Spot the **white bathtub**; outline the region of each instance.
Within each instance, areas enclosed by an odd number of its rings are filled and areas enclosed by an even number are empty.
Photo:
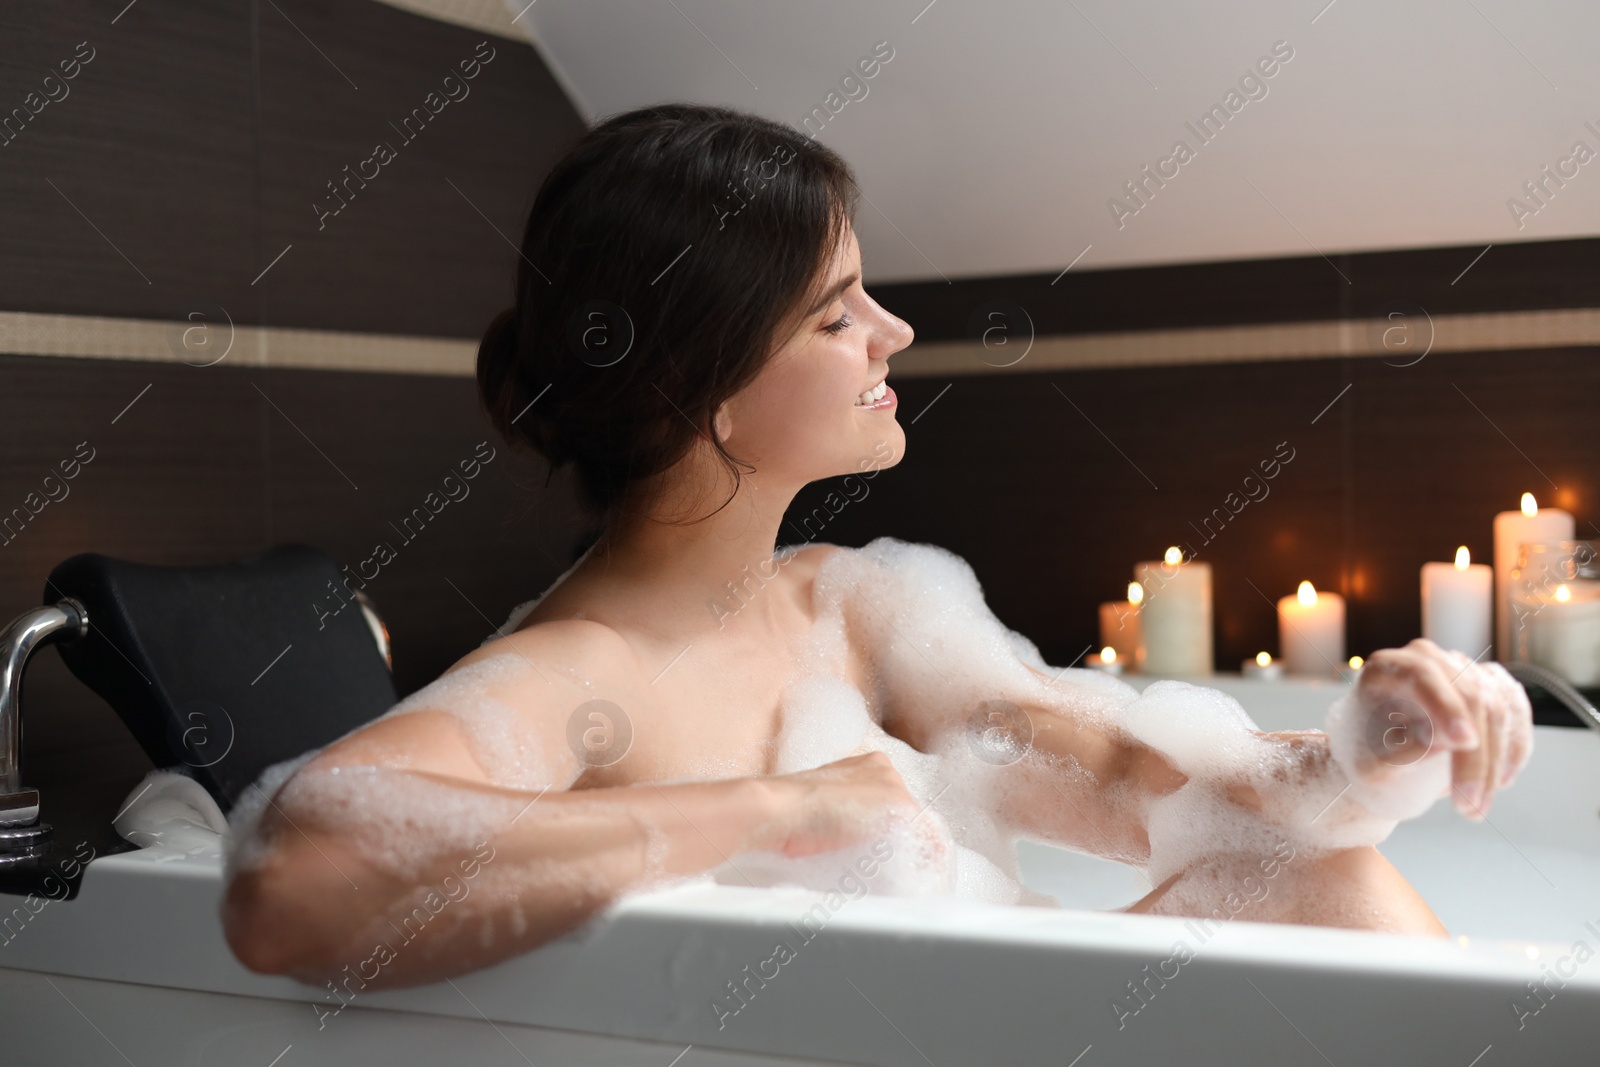
[[[0,1063],[94,1065],[510,1064],[687,1067],[704,1064],[1048,1064],[1064,1067],[1161,1063],[1499,1066],[1504,1064],[1600,1064],[1600,961],[1584,954],[1600,951],[1600,734],[1540,727],[1532,763],[1483,824],[1466,823],[1441,803],[1381,846],[1459,938],[1447,941],[1229,921],[1202,943],[1184,920],[1075,910],[1121,906],[1146,891],[1132,870],[1039,845],[1023,847],[1026,879],[1074,911],[869,897],[846,903],[803,945],[789,926],[822,898],[806,891],[704,886],[635,897],[580,933],[490,969],[424,989],[360,994],[335,1015],[333,995],[243,970],[225,948],[216,915],[221,883],[218,849],[151,848],[92,861],[76,899],[48,904],[0,952]],[[1220,680],[1268,730],[1317,725],[1337,686]],[[800,947],[738,1014],[720,1018],[711,1003],[766,958],[781,937]],[[1171,957],[1179,939],[1194,952],[1135,1015],[1118,1017],[1111,1000]],[[1569,978],[1536,1014],[1525,983],[1545,981],[1550,967]]]

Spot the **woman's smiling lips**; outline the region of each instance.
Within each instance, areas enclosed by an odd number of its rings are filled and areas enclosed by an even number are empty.
[[[891,407],[896,403],[896,393],[888,386],[886,381],[880,381],[877,385],[859,395],[854,406],[865,409],[881,409]]]

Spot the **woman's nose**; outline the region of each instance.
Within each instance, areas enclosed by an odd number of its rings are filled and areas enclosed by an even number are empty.
[[[879,311],[883,321],[882,325],[876,333],[875,342],[869,354],[874,358],[884,359],[908,347],[914,339],[914,330],[906,321],[884,310],[879,306]]]

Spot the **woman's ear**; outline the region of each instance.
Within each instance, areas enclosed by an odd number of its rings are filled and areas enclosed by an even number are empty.
[[[713,426],[717,440],[727,441],[731,435],[733,422],[728,403],[719,406],[713,417]]]

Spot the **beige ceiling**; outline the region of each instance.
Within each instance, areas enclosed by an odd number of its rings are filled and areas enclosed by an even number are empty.
[[[512,20],[520,9],[512,9],[502,0],[379,0],[394,7],[443,21],[519,40],[527,39]]]
[[[1600,235],[1600,157],[1579,167],[1572,159],[1576,141],[1600,154],[1600,68],[1592,53],[1600,34],[1600,4],[1592,0],[1211,0],[755,0],[386,0],[416,12],[532,42],[586,120],[663,100],[699,101],[746,109],[795,126],[832,100],[837,110],[816,137],[849,159],[867,196],[856,219],[870,278],[876,282],[1038,272],[1453,245],[1476,245]],[[1189,127],[1224,101],[1275,46],[1294,57],[1277,67],[1262,96],[1242,103],[1216,137],[1200,140]],[[894,52],[859,100],[838,106],[840,82],[881,41]],[[1179,139],[1195,152],[1181,167],[1170,161]],[[1541,205],[1524,191],[1536,179],[1548,190]],[[1136,180],[1149,194],[1142,206],[1127,191]],[[1568,175],[1560,185],[1542,175],[1546,166]],[[1169,175],[1159,187],[1144,168]],[[1516,199],[1537,211],[1512,212]]]

